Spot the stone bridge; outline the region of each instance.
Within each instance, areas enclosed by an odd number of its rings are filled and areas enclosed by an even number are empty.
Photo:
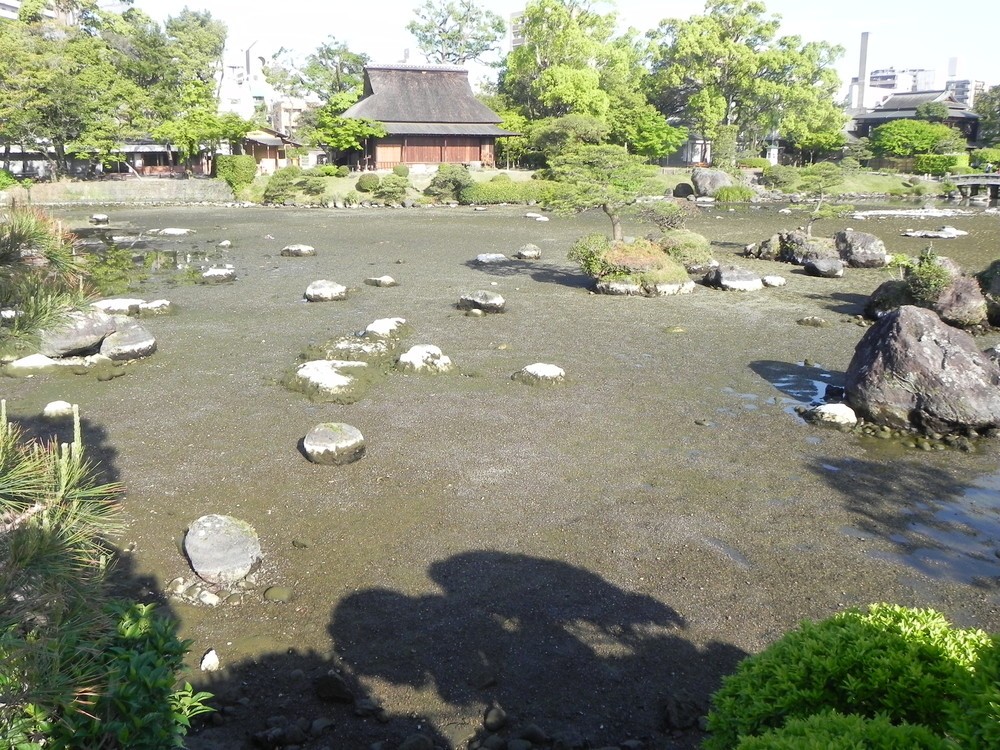
[[[955,184],[965,198],[978,194],[981,189],[985,188],[991,200],[997,200],[1000,195],[1000,174],[967,174],[965,175],[955,175],[944,178],[949,182]]]

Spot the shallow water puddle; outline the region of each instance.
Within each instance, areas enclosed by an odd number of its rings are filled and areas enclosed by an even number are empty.
[[[905,551],[894,553],[877,552],[872,555],[879,559],[887,559],[913,568],[936,580],[955,580],[969,584],[1000,586],[1000,471],[979,478],[968,489],[948,500],[923,503],[915,507],[912,520],[907,523],[906,531],[891,538]]]

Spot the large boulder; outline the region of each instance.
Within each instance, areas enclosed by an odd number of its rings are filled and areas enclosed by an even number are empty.
[[[748,269],[732,265],[726,265],[711,270],[703,279],[703,283],[707,286],[718,288],[727,291],[757,291],[763,288],[763,282],[759,275]]]
[[[730,186],[734,184],[733,178],[727,173],[721,170],[702,168],[695,168],[692,173],[691,181],[694,187],[695,195],[699,197],[713,197],[718,190],[723,187]]]
[[[839,278],[844,276],[844,263],[840,260],[836,258],[817,258],[806,261],[803,266],[806,273],[811,276],[827,278]]]
[[[851,230],[847,230],[836,233],[834,240],[841,259],[848,265],[857,268],[880,268],[886,266],[888,262],[888,256],[884,242],[874,235],[868,233]]]
[[[779,233],[779,246],[777,260],[799,265],[803,265],[810,261],[826,258],[841,258],[832,239],[812,237],[802,230]]]
[[[960,327],[971,327],[984,323],[987,318],[987,302],[976,279],[969,276],[959,276],[952,279],[951,283],[943,290],[931,308],[948,324]]]
[[[105,338],[101,344],[99,353],[115,361],[123,361],[141,358],[152,354],[156,351],[157,345],[155,337],[146,329],[136,321],[125,316],[115,316],[116,330]]]
[[[40,341],[40,353],[49,357],[59,357],[96,352],[103,339],[116,330],[115,318],[97,309],[71,312],[61,324],[41,332]]]
[[[978,349],[972,335],[947,325],[932,311],[907,305],[886,314],[868,330],[858,345],[846,373],[845,386],[848,403],[863,417],[873,422],[896,428],[916,427],[930,432],[950,432],[970,429],[981,430],[1000,426],[1000,368],[989,357]]]

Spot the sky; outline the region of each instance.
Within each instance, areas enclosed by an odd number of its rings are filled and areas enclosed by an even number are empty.
[[[957,58],[957,77],[985,81],[987,85],[1000,84],[1000,56],[995,51],[997,43],[991,36],[1000,28],[1000,4],[992,0],[959,0],[952,9],[931,0],[764,0],[768,13],[782,16],[781,33],[801,36],[804,41],[825,41],[842,46],[845,51],[837,68],[844,86],[858,73],[861,32],[869,32],[868,70],[891,67],[933,69],[936,73],[938,86],[943,87],[948,75],[950,58]],[[408,48],[410,64],[423,62],[415,41],[405,27],[424,0],[329,0],[281,0],[277,3],[253,3],[246,0],[135,0],[135,5],[160,22],[186,8],[206,10],[229,27],[227,62],[249,47],[254,55],[268,57],[283,46],[303,58],[331,35],[354,51],[367,53],[376,63],[400,62]],[[704,11],[701,0],[618,0],[614,2],[593,1],[593,8],[603,13],[616,9],[622,29],[631,26],[643,32],[654,29],[663,18],[686,18]],[[479,0],[479,4],[509,19],[510,14],[523,9],[526,0]],[[978,39],[977,28],[986,32]]]

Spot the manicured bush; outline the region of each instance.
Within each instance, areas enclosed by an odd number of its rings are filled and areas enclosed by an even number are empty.
[[[605,235],[593,234],[580,238],[571,248],[568,258],[579,263],[581,268],[587,275],[599,280],[629,280],[646,285],[661,283],[682,283],[688,280],[687,272],[681,264],[666,254],[657,244],[640,238],[631,242],[610,241]]]
[[[302,177],[297,180],[295,184],[297,189],[306,195],[314,197],[323,195],[326,190],[326,182],[324,178],[318,175],[310,174]]]
[[[853,173],[859,171],[861,168],[861,163],[857,158],[850,156],[845,156],[840,160],[839,165],[845,172]]]
[[[355,188],[359,193],[373,193],[379,186],[381,181],[378,175],[370,172],[366,172],[361,175],[356,183]]]
[[[750,202],[755,195],[753,189],[744,185],[731,185],[719,188],[716,192],[714,196],[717,202],[725,203]]]
[[[524,204],[539,200],[550,184],[546,181],[516,182],[509,180],[494,180],[487,182],[477,182],[463,189],[459,195],[459,202],[466,205],[476,204],[483,205],[510,204]]]
[[[830,711],[813,715],[804,719],[797,718],[789,720],[782,728],[767,731],[763,735],[744,738],[736,745],[737,750],[857,750],[862,747],[866,750],[947,750],[954,747],[925,727],[906,723],[896,724],[881,716],[870,718],[853,715],[845,715]]]
[[[396,164],[392,169],[393,174],[397,176],[407,178],[410,172],[409,167],[405,164]]]
[[[511,176],[505,172],[500,172],[492,177],[489,182],[511,182],[512,180]]]
[[[271,204],[280,204],[292,199],[298,192],[297,183],[302,174],[302,170],[296,167],[288,167],[275,171],[269,178],[263,194],[263,202]]]
[[[941,738],[964,726],[958,718],[970,712],[980,716],[997,715],[997,708],[988,704],[997,694],[985,691],[976,673],[980,657],[990,665],[997,645],[984,631],[953,629],[943,616],[932,610],[909,609],[880,603],[862,611],[852,609],[817,623],[805,622],[760,653],[744,660],[713,697],[707,725],[710,733],[703,746],[707,750],[731,750],[740,746],[740,740],[783,727],[791,719],[801,719],[831,711],[871,718],[881,715],[892,722],[921,725]],[[978,741],[958,746],[985,750],[989,746]]]
[[[958,160],[957,155],[945,154],[919,154],[914,157],[913,169],[916,174],[930,174],[936,176],[942,176],[958,164]]]
[[[704,268],[711,264],[714,259],[712,254],[710,241],[702,235],[682,228],[666,230],[662,237],[658,240],[658,244],[663,251],[686,268]]]
[[[581,269],[590,277],[599,278],[610,271],[603,257],[608,253],[611,247],[611,241],[606,235],[595,233],[582,237],[574,243],[568,254],[569,259],[580,264]]]
[[[712,145],[712,165],[722,169],[731,169],[736,166],[738,129],[736,125],[722,125],[717,128],[717,133]]]
[[[373,196],[388,203],[401,203],[405,198],[410,184],[408,178],[398,174],[394,173],[384,177],[377,188],[373,192]]]
[[[743,168],[760,169],[765,169],[771,166],[771,162],[767,158],[761,157],[743,157],[738,159],[738,166]]]
[[[764,170],[762,177],[762,183],[767,187],[786,192],[793,192],[799,181],[799,170],[794,167],[783,165],[772,165]]]
[[[457,200],[462,190],[474,184],[474,180],[465,167],[461,165],[441,164],[428,186],[424,192],[426,196],[436,198],[440,201],[448,201]]]
[[[994,147],[973,150],[970,155],[970,163],[975,166],[979,167],[983,167],[987,164],[992,164],[995,168],[1000,167],[1000,148]],[[2,175],[0,175],[0,188],[3,188],[2,179]]]
[[[336,177],[344,178],[349,176],[351,172],[350,168],[345,165],[341,165],[336,168]]]
[[[323,177],[334,177],[338,176],[338,167],[334,165],[325,164],[327,165],[319,165],[312,168],[307,171],[307,175],[313,175]]]
[[[253,183],[258,171],[258,164],[252,155],[220,155],[215,157],[215,169],[217,177],[224,180],[236,194],[245,187]]]

